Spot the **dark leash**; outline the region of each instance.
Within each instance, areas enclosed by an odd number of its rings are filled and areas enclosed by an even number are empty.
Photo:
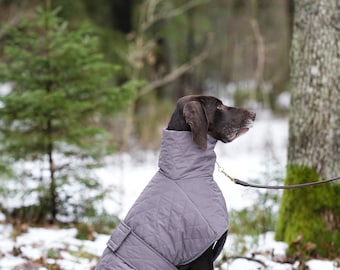
[[[227,174],[222,166],[220,166],[218,162],[216,162],[217,168],[218,166],[218,171],[223,174],[233,182],[236,184],[246,187],[249,187],[263,189],[295,189],[308,187],[315,186],[328,183],[333,182],[340,180],[340,176],[325,180],[300,184],[288,185],[273,185],[275,186],[267,185],[262,185],[249,183],[233,177]]]

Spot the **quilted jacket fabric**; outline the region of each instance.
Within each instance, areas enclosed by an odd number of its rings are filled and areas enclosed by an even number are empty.
[[[107,269],[128,270],[134,269],[163,270],[175,270],[177,265],[183,265],[191,262],[201,255],[206,249],[217,241],[228,229],[228,215],[224,198],[213,178],[213,174],[216,157],[214,150],[217,141],[208,134],[208,145],[207,150],[202,150],[192,142],[192,132],[163,130],[163,135],[159,160],[159,170],[149,183],[131,208],[123,222],[115,229],[97,266],[97,270]]]

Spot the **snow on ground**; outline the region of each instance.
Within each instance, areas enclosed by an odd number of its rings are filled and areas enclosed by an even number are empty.
[[[61,269],[80,270],[91,269],[98,263],[96,258],[100,256],[108,239],[108,235],[96,235],[95,241],[80,240],[75,237],[77,233],[76,229],[37,228],[28,228],[27,232],[18,236],[14,239],[12,235],[13,229],[11,225],[1,224],[0,229],[1,234],[0,239],[0,269],[6,270],[15,269],[48,269],[38,266],[38,261],[34,266],[32,262],[31,268],[25,268],[24,266],[28,261],[35,262],[33,261],[43,260],[45,264],[51,265],[58,264]],[[91,253],[91,256],[86,255]]]
[[[98,257],[100,256],[109,236],[98,234],[94,241],[75,239],[76,229],[33,228],[29,228],[27,232],[13,239],[12,235],[12,225],[0,224],[0,270],[20,270],[37,269],[41,270],[54,269],[77,270],[87,270],[94,269]],[[258,247],[250,249],[246,257],[254,259],[250,260],[245,258],[234,258],[221,266],[219,269],[228,270],[292,270],[297,269],[298,264],[279,263],[274,261],[273,257],[279,257],[285,255],[286,244],[281,242],[277,242],[273,240],[273,234],[272,232],[260,236],[260,240]],[[340,270],[332,261],[311,260],[307,263],[311,270]],[[227,241],[227,245],[233,244],[234,236],[230,235]],[[39,266],[41,261],[50,268]],[[51,268],[58,264],[61,268]]]
[[[38,265],[42,261],[52,267],[56,264],[60,265],[60,269],[81,270],[93,269],[106,244],[109,236],[97,234],[94,241],[88,241],[80,240],[75,237],[77,233],[76,229],[36,228],[28,228],[27,232],[15,237],[12,225],[0,223],[0,269],[6,270],[17,269],[49,269]],[[227,173],[240,179],[248,181],[261,180],[261,184],[272,182],[268,175],[279,174],[283,180],[286,161],[286,150],[288,127],[286,119],[274,119],[268,114],[263,113],[258,115],[253,128],[249,132],[230,144],[218,143],[216,148],[217,160],[224,168]],[[137,153],[133,157],[128,154],[121,154],[108,158],[106,167],[97,171],[97,173],[105,187],[113,191],[111,197],[102,202],[102,206],[110,213],[124,217],[130,207],[148,182],[157,171],[158,153],[149,152]],[[274,241],[273,232],[258,236],[258,243],[253,246],[251,237],[247,244],[248,250],[246,256],[259,260],[265,264],[243,258],[235,258],[222,265],[219,269],[230,270],[252,270],[256,269],[289,270],[297,269],[298,265],[276,263],[273,258],[285,255],[286,244]],[[216,169],[214,175],[216,181],[224,193],[229,209],[241,209],[253,204],[256,197],[253,189],[236,186]],[[311,270],[340,270],[332,261],[311,260],[307,263]],[[226,244],[225,251],[228,255],[233,253],[237,240],[236,235],[229,235]],[[0,216],[0,221],[4,219]]]

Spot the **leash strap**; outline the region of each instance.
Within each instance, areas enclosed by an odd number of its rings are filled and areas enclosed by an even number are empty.
[[[340,177],[336,177],[330,179],[314,182],[305,183],[301,184],[277,186],[261,185],[255,184],[251,184],[247,182],[234,178],[234,182],[239,185],[245,186],[246,187],[250,187],[264,189],[295,189],[308,187],[315,186],[328,183],[333,182],[340,180]]]
[[[288,185],[274,185],[276,186],[262,185],[249,183],[233,177],[227,174],[222,166],[220,166],[218,162],[216,162],[217,168],[218,166],[218,171],[223,174],[233,182],[236,184],[246,187],[249,187],[263,189],[295,189],[308,187],[320,185],[332,182],[338,181],[340,180],[340,176],[325,180],[300,184]]]

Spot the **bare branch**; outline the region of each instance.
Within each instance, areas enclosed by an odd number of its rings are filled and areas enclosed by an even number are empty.
[[[158,21],[164,19],[168,19],[179,15],[197,6],[205,4],[209,2],[208,0],[199,0],[201,1],[193,0],[188,2],[177,8],[175,8],[171,10],[165,10],[155,15],[156,5],[160,2],[156,0],[155,3],[153,0],[149,6],[147,19],[145,22],[141,23],[141,28],[140,28],[142,32],[146,31],[146,30]]]
[[[256,44],[257,54],[257,61],[255,73],[254,75],[257,87],[262,83],[263,77],[264,68],[265,60],[265,45],[263,36],[260,30],[260,28],[257,19],[253,18],[250,21],[250,23],[254,36]]]
[[[178,67],[165,76],[157,80],[151,82],[145,86],[141,89],[140,90],[138,96],[142,96],[150,92],[155,89],[165,85],[169,83],[177,78],[194,67],[195,66],[199,64],[207,58],[211,53],[210,48],[211,50],[210,46],[207,46],[201,53],[195,56],[187,62]]]
[[[244,259],[246,260],[255,262],[260,264],[264,267],[267,267],[267,265],[262,261],[258,259],[252,257],[240,256],[230,256],[229,255],[228,260]]]

